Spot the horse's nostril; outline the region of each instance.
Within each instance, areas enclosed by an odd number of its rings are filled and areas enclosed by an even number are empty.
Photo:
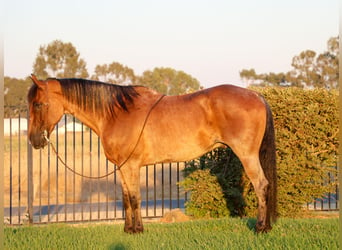
[[[29,141],[32,146],[36,149],[38,149],[42,148],[47,145],[47,142],[45,138],[48,138],[46,137],[41,133],[32,133],[29,137]]]

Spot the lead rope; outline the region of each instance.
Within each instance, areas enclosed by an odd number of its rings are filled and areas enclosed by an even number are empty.
[[[124,162],[112,171],[104,175],[100,176],[92,177],[94,176],[88,176],[81,174],[77,172],[73,169],[68,166],[60,156],[57,151],[54,145],[47,136],[47,131],[45,130],[43,134],[43,135],[45,139],[51,147],[53,151],[56,155],[59,160],[65,167],[67,169],[73,173],[77,175],[85,178],[94,179],[99,179],[107,177],[113,174],[116,170],[120,170],[123,165],[127,163],[127,162],[131,157],[136,149],[139,143],[149,117],[152,111],[159,103],[165,95],[161,95],[161,96],[153,105],[150,109],[145,119],[141,130],[136,143],[133,149]]]

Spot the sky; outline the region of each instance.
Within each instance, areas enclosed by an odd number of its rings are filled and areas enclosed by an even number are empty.
[[[89,75],[93,74],[96,65],[118,62],[133,69],[137,75],[157,67],[169,67],[186,72],[197,79],[204,88],[226,83],[244,86],[239,74],[240,70],[254,68],[257,73],[286,72],[290,70],[292,58],[304,50],[310,49],[320,53],[325,52],[328,39],[339,34],[339,0],[288,0],[284,1],[266,0],[171,0],[121,0],[61,0],[57,1],[43,0],[5,0],[4,19],[4,76],[24,78],[32,73],[32,67],[40,46],[47,45],[56,39],[72,43],[86,62]]]

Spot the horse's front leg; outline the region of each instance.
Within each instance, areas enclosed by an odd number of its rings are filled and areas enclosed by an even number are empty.
[[[131,169],[130,167],[125,165],[120,171],[121,175],[122,188],[123,194],[123,199],[125,211],[125,224],[124,231],[128,233],[138,233],[143,232],[143,226],[141,214],[141,206],[140,183],[140,175],[139,168],[135,169]]]
[[[134,233],[133,224],[132,209],[130,201],[128,189],[127,190],[126,185],[122,184],[122,189],[123,201],[125,212],[125,222],[124,231],[127,233]]]
[[[133,227],[134,233],[140,233],[144,231],[143,226],[141,214],[141,197],[139,185],[136,189],[136,190],[131,196],[131,204],[132,210],[133,216],[132,214],[133,220]]]

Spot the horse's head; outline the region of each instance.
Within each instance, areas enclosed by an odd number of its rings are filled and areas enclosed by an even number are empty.
[[[28,132],[28,137],[33,147],[37,149],[42,148],[49,143],[47,139],[50,135],[58,121],[60,120],[64,112],[63,104],[61,101],[62,98],[60,85],[58,81],[49,79],[45,81],[41,81],[37,79],[33,74],[31,78],[34,84],[31,87],[28,94],[29,114],[30,116]]]

